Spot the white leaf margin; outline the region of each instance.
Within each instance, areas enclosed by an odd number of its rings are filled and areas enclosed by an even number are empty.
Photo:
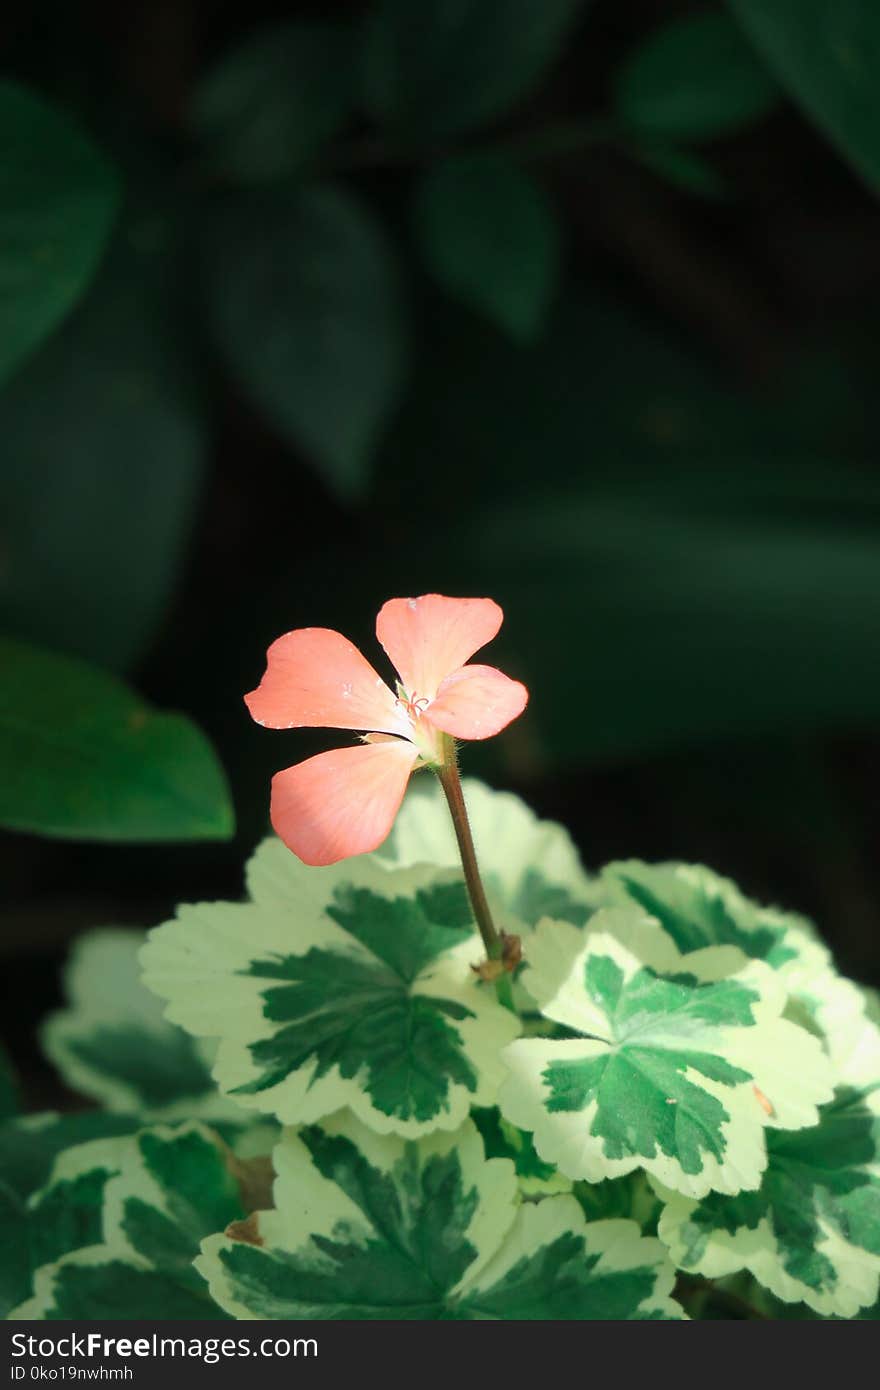
[[[332,1237],[342,1225],[347,1240],[366,1242],[374,1232],[365,1213],[330,1179],[321,1174],[296,1131],[287,1130],[274,1152],[274,1209],[256,1214],[255,1224],[266,1260],[271,1260],[273,1250],[291,1255],[307,1249],[313,1237]],[[477,1194],[476,1210],[463,1237],[477,1252],[468,1273],[479,1271],[494,1254],[516,1217],[518,1203],[515,1170],[509,1159],[485,1159],[482,1140],[473,1122],[468,1120],[456,1132],[436,1131],[417,1140],[420,1167],[434,1156],[444,1157],[454,1150],[458,1150],[463,1186]],[[275,1315],[265,1307],[255,1310],[243,1301],[220,1256],[239,1243],[222,1234],[205,1238],[195,1264],[216,1303],[235,1318],[251,1320],[289,1316],[282,1306]],[[377,1133],[350,1114],[342,1112],[322,1120],[320,1128],[328,1135],[348,1138],[377,1172],[388,1173],[404,1160],[407,1141],[399,1136]]]
[[[241,1105],[211,1089],[202,1096],[186,1096],[165,1106],[145,1107],[136,1086],[84,1062],[73,1046],[101,1027],[134,1027],[153,1037],[161,1049],[174,1026],[163,1015],[162,1003],[141,983],[138,959],[147,933],[105,926],[86,933],[75,943],[63,974],[67,1006],[48,1015],[41,1024],[40,1039],[43,1051],[72,1089],[94,1099],[113,1113],[144,1115],[144,1121],[186,1119],[199,1116],[211,1121],[246,1124],[250,1115]],[[215,1059],[216,1046],[196,1038],[195,1047],[209,1073]]]
[[[177,918],[152,930],[141,953],[145,985],[167,1000],[165,1017],[197,1035],[220,1039],[212,1074],[220,1089],[242,1107],[274,1115],[284,1125],[313,1123],[345,1106],[375,1131],[415,1138],[437,1128],[455,1131],[473,1106],[493,1105],[504,1074],[499,1053],[519,1033],[520,1024],[513,1014],[499,1006],[493,991],[480,984],[472,968],[485,954],[477,932],[427,965],[410,987],[413,995],[449,999],[465,1006],[473,1017],[448,1021],[461,1037],[462,1050],[478,1076],[475,1092],[450,1079],[445,1108],[427,1120],[403,1120],[376,1109],[358,1076],[345,1079],[335,1065],[318,1078],[315,1058],[273,1086],[247,1095],[236,1090],[259,1079],[263,1073],[250,1056],[250,1045],[273,1036],[282,1026],[264,1017],[265,991],[278,984],[245,973],[256,959],[305,954],[313,947],[372,962],[377,958],[325,914],[336,885],[367,889],[381,897],[413,897],[417,891],[454,881],[454,875],[425,865],[390,873],[366,856],[321,869],[303,867],[278,841],[268,839],[260,847],[248,866],[247,882],[255,901],[243,904],[220,902],[180,907]]]
[[[687,1320],[683,1307],[671,1297],[677,1274],[661,1241],[643,1235],[636,1221],[628,1219],[604,1219],[588,1222],[576,1199],[565,1193],[522,1205],[517,1212],[515,1220],[497,1252],[482,1268],[468,1270],[455,1289],[456,1296],[466,1304],[469,1297],[491,1292],[520,1261],[531,1257],[563,1236],[573,1234],[582,1238],[587,1256],[599,1256],[594,1269],[596,1277],[650,1267],[655,1269],[654,1289],[633,1311],[644,1319],[656,1316],[668,1320]]]
[[[691,1264],[687,1262],[687,1241],[682,1234],[699,1202],[687,1198],[652,1179],[652,1185],[664,1205],[658,1225],[658,1234],[678,1267],[710,1279],[719,1279],[745,1269],[782,1302],[802,1302],[822,1316],[850,1318],[877,1300],[880,1277],[880,1258],[846,1240],[837,1228],[816,1211],[815,1217],[822,1236],[814,1248],[831,1263],[839,1277],[834,1288],[821,1292],[797,1279],[785,1269],[785,1251],[780,1245],[771,1220],[764,1215],[755,1228],[742,1227],[732,1233],[719,1228],[712,1232],[699,1259]],[[880,1115],[880,1093],[875,1091],[863,1101],[873,1113]],[[869,1170],[880,1180],[879,1161],[869,1165]]]
[[[818,1123],[818,1106],[833,1097],[834,1073],[818,1039],[782,1017],[788,995],[776,972],[732,947],[710,947],[682,955],[656,921],[639,911],[623,908],[600,910],[584,931],[544,918],[531,940],[526,984],[547,1017],[592,1037],[564,1042],[530,1038],[513,1041],[502,1055],[510,1072],[499,1093],[499,1105],[508,1121],[533,1133],[537,1154],[570,1178],[598,1182],[642,1167],[666,1186],[698,1199],[713,1190],[730,1193],[758,1188],[767,1160],[764,1127],[798,1129]],[[599,953],[616,961],[628,981],[646,964],[660,973],[687,973],[706,983],[735,978],[759,996],[752,1006],[754,1025],[748,1028],[708,1027],[700,1036],[700,1046],[748,1072],[752,1080],[729,1086],[686,1071],[686,1078],[724,1104],[730,1118],[721,1125],[726,1154],[722,1162],[707,1153],[700,1174],[686,1174],[673,1157],[662,1153],[610,1158],[603,1152],[603,1141],[590,1133],[599,1103],[594,1099],[583,1111],[549,1114],[544,1103],[543,1071],[551,1061],[606,1055],[614,1046],[605,1014],[588,999],[580,984],[588,956]],[[662,1048],[665,1039],[660,1018],[649,1039]],[[682,1047],[682,1035],[672,1030],[667,1039],[670,1048]],[[773,1106],[769,1114],[754,1088]]]

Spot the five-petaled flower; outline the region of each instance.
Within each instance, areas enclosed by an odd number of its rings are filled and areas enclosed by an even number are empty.
[[[410,774],[418,766],[442,766],[452,755],[452,739],[477,740],[495,735],[524,710],[529,694],[521,683],[488,666],[464,663],[497,634],[503,619],[502,609],[491,599],[459,599],[432,594],[386,601],[377,618],[376,633],[399,676],[396,696],[354,645],[338,632],[322,628],[297,629],[277,639],[267,651],[267,669],[257,689],[244,697],[255,722],[270,728],[323,727],[367,731],[359,745],[322,753],[276,774],[272,781],[271,822],[278,836],[305,864],[324,865],[377,848],[387,837],[401,803]]]

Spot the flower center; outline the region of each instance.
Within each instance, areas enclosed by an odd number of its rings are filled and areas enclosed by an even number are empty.
[[[398,682],[396,704],[404,711],[411,724],[412,732],[410,736],[413,743],[419,750],[423,763],[436,766],[443,763],[445,753],[443,733],[432,726],[430,722],[422,719],[422,715],[431,703],[430,697],[420,696],[414,689],[410,695]]]

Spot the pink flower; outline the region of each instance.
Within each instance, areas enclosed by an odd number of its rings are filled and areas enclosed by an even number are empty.
[[[257,689],[244,697],[252,717],[261,725],[272,728],[321,727],[368,731],[360,744],[323,753],[276,774],[272,781],[271,820],[277,835],[308,865],[325,865],[375,849],[386,839],[401,804],[410,774],[418,766],[441,766],[451,755],[450,737],[468,740],[483,739],[497,734],[527,706],[527,688],[491,667],[464,663],[497,634],[503,619],[502,609],[491,599],[457,599],[433,594],[386,602],[377,617],[376,635],[399,675],[396,696],[355,646],[339,633],[325,628],[297,629],[277,639],[267,651],[267,669]]]

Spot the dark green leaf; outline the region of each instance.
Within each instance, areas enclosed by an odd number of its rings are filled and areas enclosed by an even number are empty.
[[[671,145],[643,144],[637,147],[636,152],[638,158],[664,180],[686,192],[713,199],[723,198],[728,195],[728,187],[722,178],[704,157]]]
[[[759,1190],[729,1196],[713,1193],[697,1203],[663,1192],[667,1205],[660,1221],[660,1231],[678,1266],[712,1276],[748,1267],[778,1299],[801,1299],[819,1314],[850,1317],[876,1302],[880,1228],[880,1125],[873,1094],[844,1085],[821,1111],[818,1126],[793,1132],[768,1130],[768,1167]]]
[[[27,1237],[27,1213],[23,1202],[17,1193],[5,1183],[0,1182],[0,1318],[5,1318],[7,1314],[28,1293],[30,1280],[30,1262]]]
[[[196,90],[190,121],[212,166],[249,183],[280,178],[297,171],[315,150],[338,130],[351,111],[355,94],[354,45],[352,33],[341,26],[321,23],[289,22],[258,31],[225,57],[208,73]]]
[[[365,86],[369,109],[404,141],[422,140],[465,131],[497,118],[534,88],[557,55],[565,37],[583,7],[583,0],[419,0],[380,0],[369,17],[365,46]]]
[[[300,193],[227,205],[213,220],[209,250],[211,311],[219,345],[250,396],[282,432],[304,448],[330,486],[345,498],[364,490],[373,446],[402,381],[404,334],[395,265],[382,233],[364,208],[344,193],[328,188],[313,188]]]
[[[744,40],[735,22],[725,13],[713,12],[675,19],[651,35],[630,57],[616,76],[615,106],[618,116],[629,125],[656,136],[684,140],[711,139],[763,118],[778,101],[778,89],[749,44]]]
[[[33,1297],[14,1311],[17,1319],[224,1318],[192,1264],[201,1240],[246,1216],[228,1153],[212,1133],[197,1126],[147,1128],[126,1142],[85,1145],[62,1155],[50,1184],[31,1205],[31,1239],[35,1267],[46,1259],[35,1271]],[[79,1246],[70,1244],[80,1234]]]
[[[73,305],[97,267],[116,208],[118,194],[115,173],[106,159],[64,113],[12,81],[0,82],[0,119],[3,180],[2,211],[0,215],[0,284],[2,288],[3,324],[0,334],[0,380],[4,379],[42,340]]]
[[[880,59],[880,7],[873,0],[747,0],[728,0],[731,10],[785,88],[874,189],[880,188],[880,84],[876,81]]]
[[[98,279],[71,319],[0,395],[0,421],[4,458],[0,483],[0,626],[15,635],[122,669],[139,657],[161,619],[179,566],[201,480],[204,439],[203,426],[183,351],[176,307],[179,296],[170,268],[171,229],[152,186],[141,195],[144,205],[124,222]]]
[[[224,774],[204,735],[183,716],[154,712],[113,676],[87,664],[3,639],[0,643],[0,762],[5,770],[0,786],[0,823],[12,828],[63,837],[131,841],[156,841],[228,837],[233,833],[234,817]]]
[[[417,191],[416,216],[418,235],[427,264],[442,285],[467,304],[488,314],[516,339],[529,338],[539,326],[556,286],[559,262],[559,231],[555,214],[539,185],[528,175],[501,157],[476,157],[451,160],[428,170]]]

